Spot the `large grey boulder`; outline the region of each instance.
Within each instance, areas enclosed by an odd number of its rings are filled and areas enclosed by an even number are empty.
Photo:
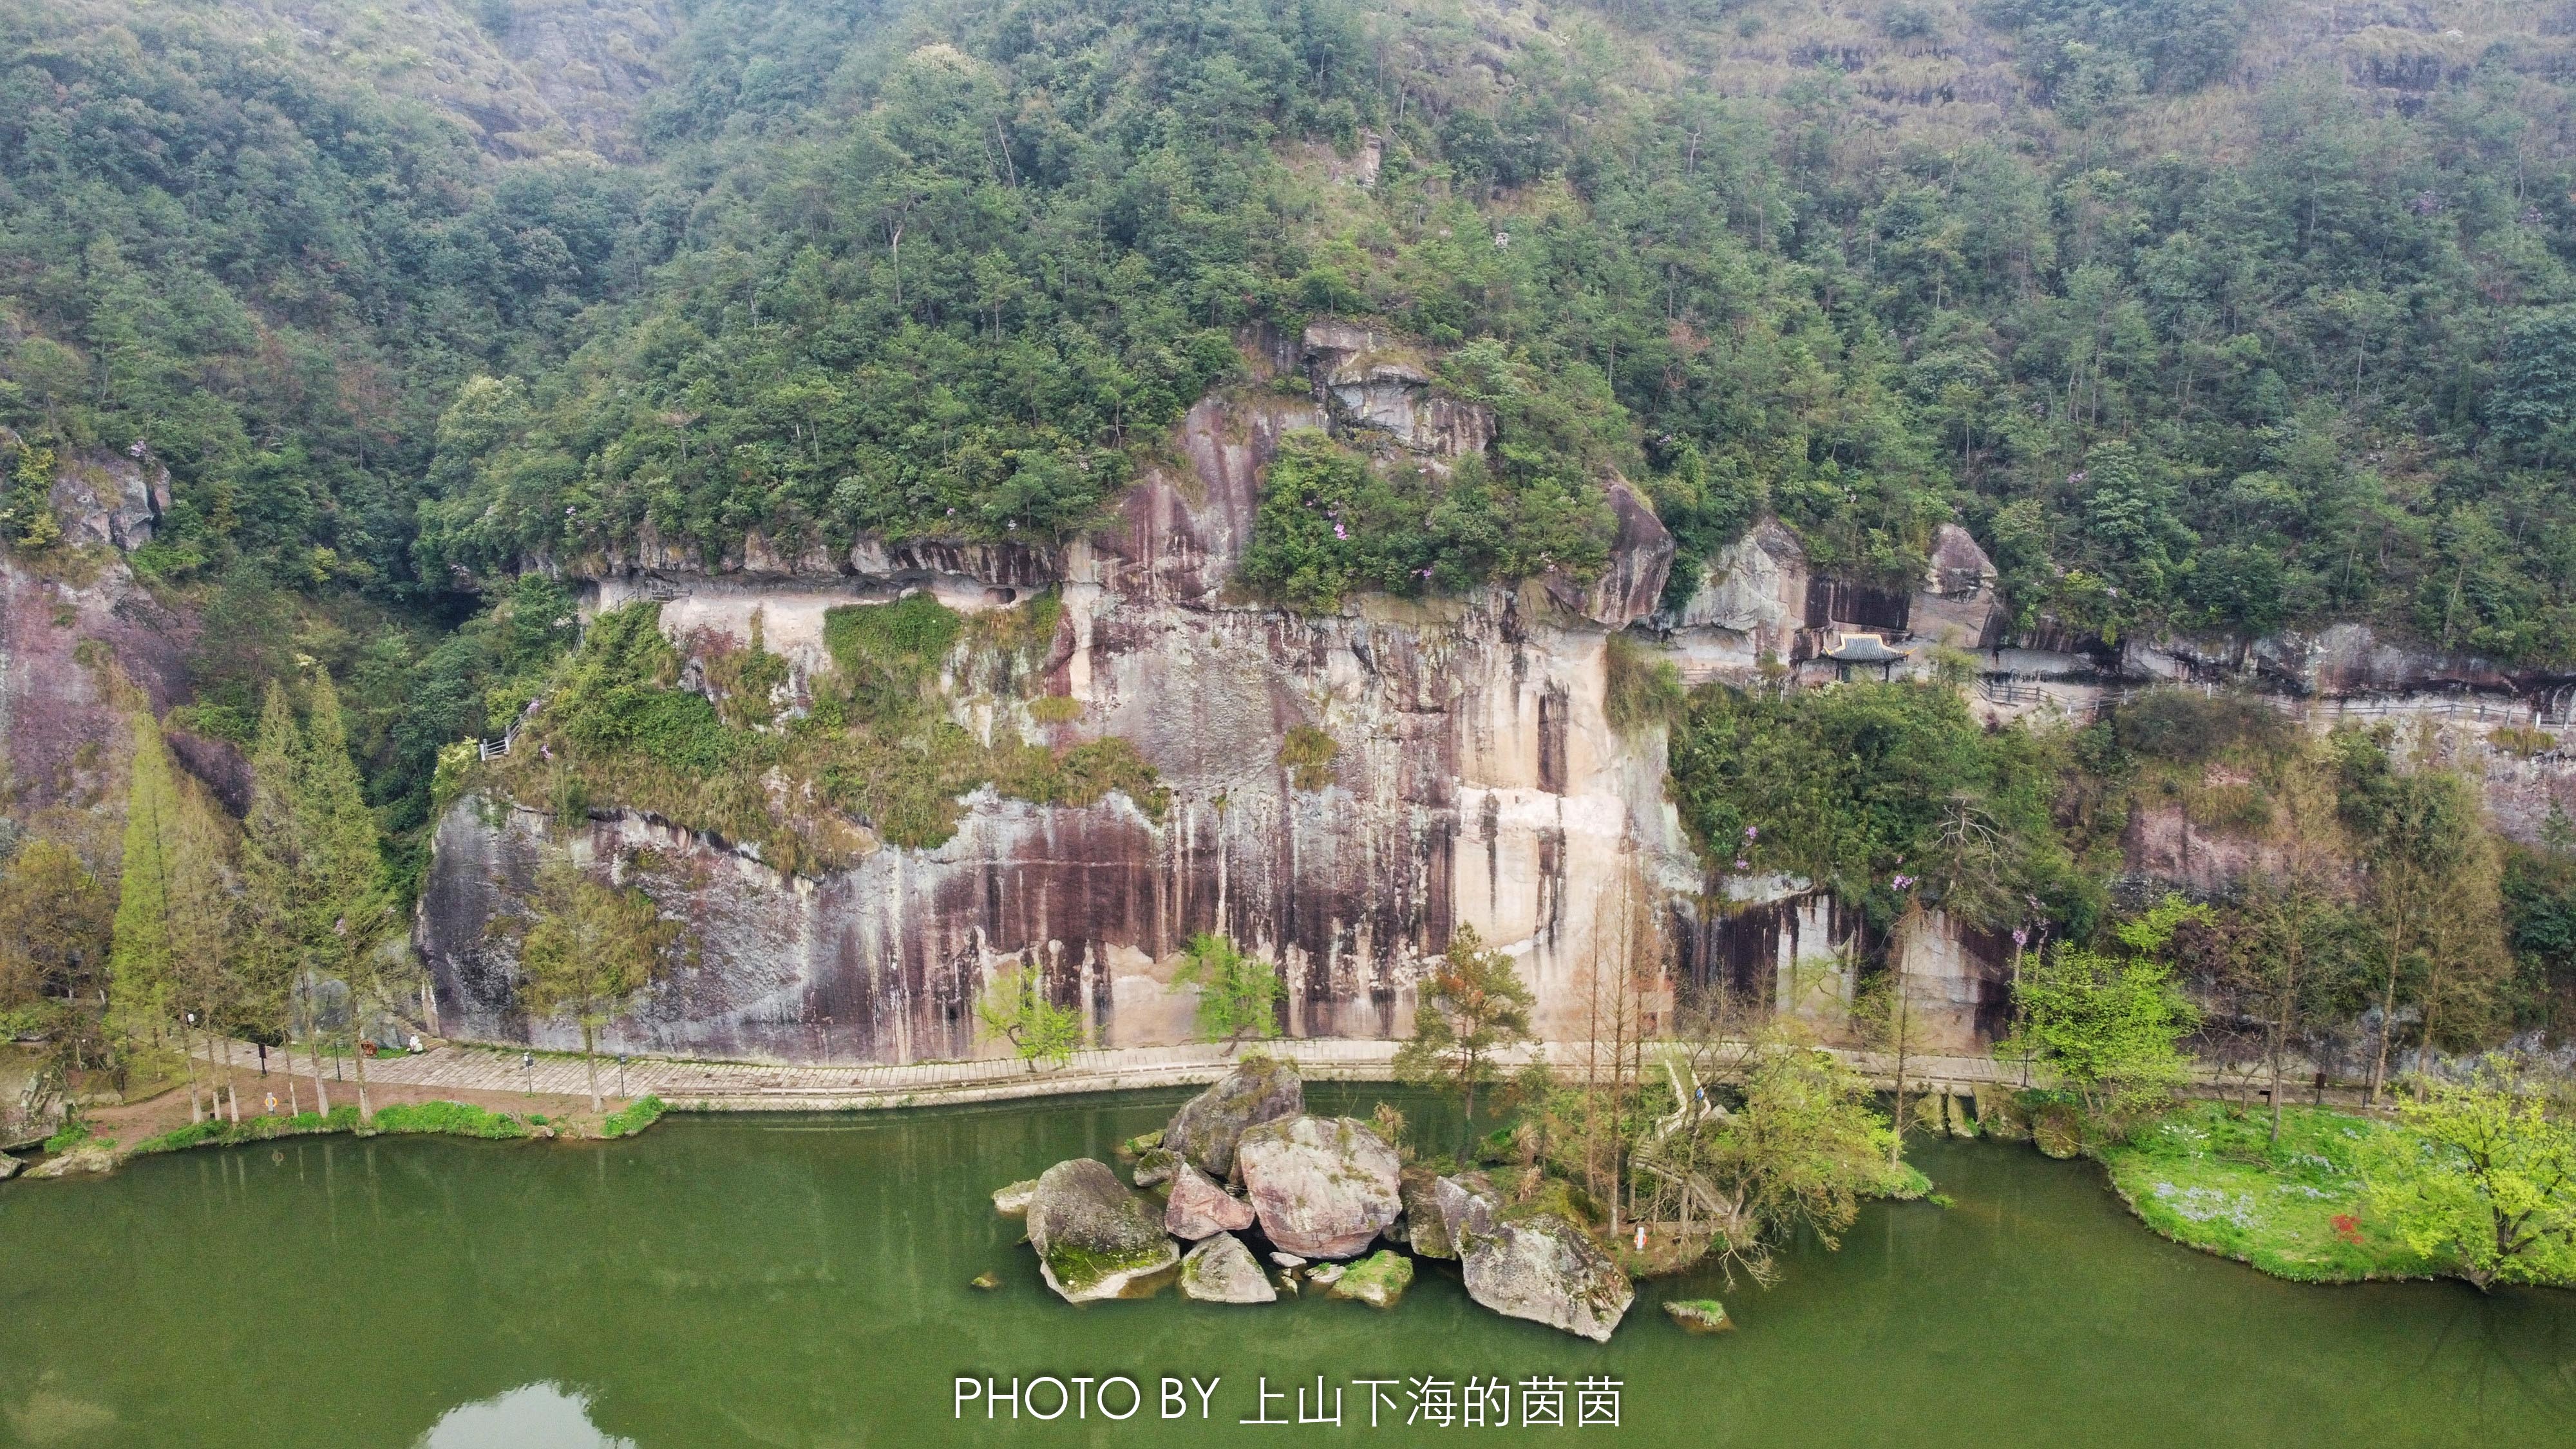
[[[1292,1062],[1266,1058],[1247,1058],[1225,1077],[1181,1107],[1164,1131],[1161,1146],[1222,1183],[1233,1175],[1237,1141],[1247,1128],[1303,1113],[1302,1084]]]
[[[1256,1221],[1253,1209],[1195,1167],[1181,1163],[1172,1179],[1163,1221],[1165,1230],[1173,1236],[1192,1243],[1222,1233],[1249,1229]]]
[[[1551,1212],[1508,1221],[1501,1216],[1501,1202],[1480,1179],[1441,1178],[1437,1185],[1440,1214],[1461,1258],[1465,1288],[1473,1300],[1504,1315],[1536,1321],[1598,1342],[1607,1341],[1635,1297],[1628,1276],[1577,1225]]]
[[[1161,1275],[1176,1265],[1180,1256],[1150,1201],[1127,1187],[1105,1163],[1087,1158],[1058,1163],[1039,1178],[1027,1212],[1029,1240],[1037,1252],[1046,1282],[1069,1301],[1077,1303],[1127,1296],[1145,1296],[1161,1286]]]
[[[1237,1162],[1260,1225],[1276,1248],[1311,1259],[1341,1259],[1360,1255],[1401,1212],[1398,1153],[1365,1124],[1353,1118],[1327,1119],[1301,1115],[1257,1126],[1241,1134]]]
[[[1228,1233],[1221,1233],[1196,1244],[1181,1261],[1180,1284],[1183,1295],[1194,1300],[1224,1303],[1271,1303],[1278,1295],[1268,1278],[1241,1240]]]

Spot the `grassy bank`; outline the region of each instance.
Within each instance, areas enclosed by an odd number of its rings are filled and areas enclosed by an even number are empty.
[[[2177,1243],[2243,1262],[2279,1277],[2307,1283],[2443,1276],[2457,1265],[2408,1249],[2366,1210],[2358,1167],[2363,1146],[2374,1136],[2403,1130],[2388,1124],[2332,1110],[2286,1108],[2279,1142],[2269,1140],[2269,1117],[2215,1101],[2187,1105],[2098,1150],[2114,1187],[2147,1226]]]
[[[439,1135],[491,1140],[613,1139],[637,1135],[662,1117],[667,1109],[658,1097],[647,1096],[594,1122],[576,1116],[496,1112],[473,1104],[441,1100],[385,1106],[362,1124],[356,1106],[342,1106],[327,1112],[253,1116],[236,1123],[217,1118],[196,1122],[120,1147],[116,1140],[90,1137],[81,1127],[68,1128],[46,1144],[50,1166],[62,1162],[64,1170],[37,1176],[108,1171],[130,1158],[206,1147],[238,1145],[289,1138],[336,1134],[364,1137],[399,1135]]]

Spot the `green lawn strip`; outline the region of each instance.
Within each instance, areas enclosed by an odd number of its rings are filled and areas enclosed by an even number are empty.
[[[603,1122],[601,1136],[608,1138],[622,1138],[640,1133],[662,1117],[669,1108],[658,1096],[648,1095],[609,1115]]]
[[[468,1104],[439,1100],[416,1103],[390,1106],[375,1111],[371,1124],[372,1132],[383,1134],[437,1134],[492,1139],[514,1139],[530,1135],[531,1125],[517,1117]]]
[[[2279,1143],[2270,1141],[2268,1113],[2248,1113],[2225,1103],[2200,1101],[2140,1127],[2130,1139],[2103,1147],[2100,1153],[2115,1189],[2149,1228],[2186,1246],[2247,1263],[2264,1272],[2295,1281],[2337,1282],[2437,1276],[2450,1270],[2447,1262],[2414,1252],[2388,1234],[2366,1209],[2356,1164],[2361,1143],[2396,1128],[2333,1110],[2286,1109]]]

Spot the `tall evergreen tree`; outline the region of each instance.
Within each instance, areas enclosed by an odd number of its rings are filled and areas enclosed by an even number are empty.
[[[110,961],[110,1030],[130,1042],[157,1040],[168,1015],[170,958],[168,841],[177,807],[170,760],[160,731],[147,713],[138,711],[132,723],[133,752]]]
[[[245,817],[242,862],[246,922],[244,969],[247,990],[265,1013],[307,1042],[315,1075],[318,1109],[328,1114],[327,1088],[321,1069],[320,1036],[311,1008],[314,999],[311,973],[315,910],[303,878],[307,859],[297,807],[303,786],[304,738],[282,686],[272,679],[267,689],[252,758],[252,793]],[[288,1073],[290,1098],[294,1090],[292,1069]]]
[[[175,1021],[189,1078],[193,1117],[203,1119],[195,1052],[201,1035],[211,1064],[219,1017],[227,1011],[231,988],[234,906],[222,825],[210,803],[176,776],[162,731],[146,711],[134,715],[134,749],[119,895],[111,951],[111,1011],[116,1030],[130,1040],[156,1039]]]
[[[374,951],[386,906],[381,887],[381,857],[376,821],[363,800],[359,773],[351,756],[337,692],[328,671],[317,671],[311,695],[294,814],[302,866],[298,873],[317,927],[313,934],[315,966],[347,984],[350,1012],[346,1042],[352,1056],[361,1120],[370,1118],[363,1053],[358,1048],[368,1008],[375,998]]]
[[[230,1079],[231,1034],[241,1018],[237,949],[238,897],[230,860],[228,824],[201,786],[182,778],[174,780],[174,803],[163,851],[167,867],[169,970],[173,998],[190,1036],[201,1044],[209,1069],[218,1069],[209,1108],[239,1122],[238,1094]]]

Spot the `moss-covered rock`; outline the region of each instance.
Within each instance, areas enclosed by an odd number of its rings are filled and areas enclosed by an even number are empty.
[[[1467,1290],[1472,1300],[1507,1316],[1526,1318],[1600,1342],[1607,1340],[1634,1299],[1633,1285],[1614,1260],[1576,1223],[1552,1211],[1507,1219],[1489,1185],[1472,1175],[1440,1179],[1436,1190],[1445,1226],[1460,1255]]]
[[[1402,1211],[1398,1188],[1400,1163],[1396,1152],[1365,1123],[1352,1118],[1327,1119],[1302,1115],[1249,1128],[1242,1134],[1237,1158],[1250,1200],[1265,1234],[1277,1248],[1313,1259],[1349,1258],[1362,1253]]]
[[[1438,1207],[1436,1187],[1437,1174],[1428,1167],[1410,1166],[1401,1170],[1399,1181],[1399,1193],[1404,1209],[1402,1224],[1405,1240],[1415,1254],[1427,1258],[1454,1260],[1458,1256]]]
[[[1160,1214],[1147,1199],[1127,1187],[1106,1164],[1086,1157],[1057,1164],[1042,1175],[1028,1209],[1029,1236],[1048,1284],[1071,1303],[1151,1294],[1180,1259],[1177,1247],[1163,1231]]]
[[[1712,1299],[1665,1301],[1662,1306],[1669,1317],[1686,1331],[1695,1334],[1711,1334],[1731,1330],[1733,1325],[1720,1301]]]
[[[2032,1120],[2032,1137],[2040,1151],[2054,1159],[2071,1159],[2081,1154],[2083,1118],[2080,1109],[2067,1103],[2047,1103],[2039,1109]]]
[[[1348,1266],[1330,1287],[1331,1296],[1363,1302],[1380,1309],[1392,1308],[1399,1302],[1415,1276],[1411,1258],[1390,1250],[1382,1250]]]
[[[1166,1185],[1172,1180],[1177,1170],[1186,1164],[1182,1158],[1167,1149],[1152,1147],[1144,1150],[1138,1155],[1131,1176],[1137,1188],[1148,1188]]]
[[[1038,1179],[1030,1179],[1013,1183],[994,1191],[991,1196],[996,1212],[1004,1217],[1025,1217],[1038,1188]]]
[[[2028,1141],[2032,1135],[2030,1119],[2020,1103],[2015,1089],[2002,1083],[1980,1082],[1974,1086],[1974,1108],[1979,1129],[1982,1135],[2005,1141]]]

